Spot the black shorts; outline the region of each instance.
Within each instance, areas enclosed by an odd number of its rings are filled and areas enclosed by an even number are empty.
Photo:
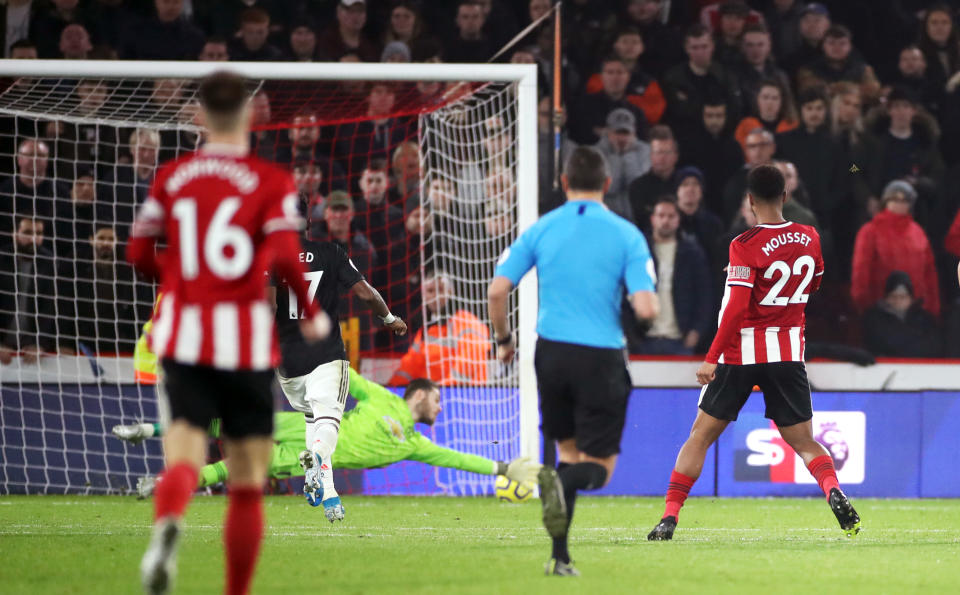
[[[716,368],[715,379],[702,389],[699,405],[700,409],[716,418],[734,421],[756,385],[763,391],[765,405],[765,417],[774,421],[778,427],[786,427],[812,419],[812,403],[809,383],[803,362],[778,362],[747,365],[731,365],[721,364]]]
[[[606,457],[619,453],[631,383],[622,350],[598,348],[552,341],[540,338],[536,346],[535,363],[539,392],[543,437],[548,440],[575,439],[578,450],[594,457]]]
[[[228,371],[205,366],[185,365],[166,358],[162,363],[163,369],[163,380],[170,406],[171,420],[179,419],[206,431],[213,419],[222,419],[222,432],[224,436],[235,439],[258,436],[273,436],[273,387],[276,377],[272,370],[244,370]]]

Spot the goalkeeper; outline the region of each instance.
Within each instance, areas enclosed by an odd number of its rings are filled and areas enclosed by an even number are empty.
[[[505,476],[521,483],[535,481],[540,466],[526,458],[516,458],[508,464],[438,446],[415,429],[414,423],[434,424],[441,409],[439,387],[428,379],[416,379],[406,386],[402,399],[382,386],[362,377],[350,368],[350,393],[358,402],[357,406],[343,415],[334,468],[366,469],[383,467],[404,460],[413,460],[436,466],[449,467],[481,474]],[[299,453],[303,449],[306,427],[303,414],[296,412],[275,413],[274,449],[269,470],[271,478],[304,476],[299,462]],[[136,443],[149,437],[162,435],[161,425],[141,423],[115,426],[111,432],[118,438]],[[225,459],[202,467],[197,487],[205,487],[225,481],[228,473]],[[142,498],[151,495],[156,481],[152,476],[138,480],[138,493]],[[219,437],[219,422],[215,419],[210,429],[211,436]]]

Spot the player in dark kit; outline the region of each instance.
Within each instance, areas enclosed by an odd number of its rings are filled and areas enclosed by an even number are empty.
[[[266,299],[265,275],[270,272],[288,281],[294,292],[306,303],[307,289],[296,254],[299,248],[297,231],[304,224],[297,210],[298,195],[290,174],[249,155],[249,125],[251,112],[244,79],[232,73],[217,72],[204,79],[198,91],[203,122],[210,136],[201,150],[172,161],[159,170],[132,227],[127,259],[145,276],[161,280],[162,295],[148,341],[162,363],[170,420],[165,447],[166,467],[156,491],[153,537],[140,565],[143,586],[148,593],[167,593],[175,572],[180,523],[206,458],[207,428],[214,418],[221,418],[226,452],[230,465],[228,504],[224,528],[227,573],[225,593],[248,593],[263,534],[262,492],[273,445],[272,369],[278,362],[272,311]],[[328,334],[331,320],[310,301],[300,324],[306,340],[319,340]],[[157,243],[164,238],[168,246],[157,254]]]
[[[334,324],[328,337],[321,342],[309,343],[301,335],[299,322],[304,313],[297,295],[290,287],[276,287],[276,321],[282,361],[278,369],[279,383],[292,407],[305,415],[306,424],[306,449],[300,455],[300,461],[305,473],[304,493],[311,506],[323,506],[326,518],[332,522],[344,519],[344,508],[334,485],[332,457],[336,447],[342,417],[349,388],[348,363],[339,325]],[[332,316],[337,314],[341,294],[350,291],[362,301],[398,336],[407,333],[406,323],[392,314],[379,293],[367,283],[342,248],[333,242],[315,241],[306,236],[302,239],[298,259],[308,267],[304,279],[308,286],[308,300]]]
[[[721,305],[719,329],[705,360],[697,372],[697,379],[703,386],[697,415],[689,437],[679,452],[666,495],[666,508],[661,521],[648,535],[649,540],[671,540],[676,527],[680,509],[701,471],[706,453],[730,422],[735,420],[755,385],[763,390],[767,417],[775,422],[782,437],[802,459],[824,493],[842,529],[851,538],[860,531],[860,518],[839,486],[831,455],[813,438],[811,393],[804,365],[804,310],[810,294],[818,290],[824,270],[819,235],[813,227],[785,221],[782,214],[785,197],[783,176],[775,166],[761,164],[748,173],[748,197],[759,224],[731,241],[725,293]]]

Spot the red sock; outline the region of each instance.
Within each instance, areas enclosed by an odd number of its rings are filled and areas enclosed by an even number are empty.
[[[821,455],[811,461],[807,467],[809,471],[818,483],[825,496],[829,498],[831,488],[840,488],[832,458],[828,455]]]
[[[186,463],[178,463],[166,469],[157,481],[154,497],[155,511],[154,521],[167,516],[182,517],[192,495],[196,488],[198,476],[196,469]]]
[[[674,470],[671,474],[668,490],[666,494],[666,505],[663,517],[671,516],[678,518],[679,512],[696,480]]]
[[[264,525],[261,488],[237,487],[228,489],[228,508],[225,520],[224,535],[226,554],[226,594],[231,595],[242,595],[248,593],[259,552]]]

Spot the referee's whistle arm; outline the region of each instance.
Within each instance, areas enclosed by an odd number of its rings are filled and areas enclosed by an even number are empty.
[[[637,291],[630,296],[630,301],[637,319],[643,321],[652,322],[659,314],[659,303],[656,293],[648,291]]]

